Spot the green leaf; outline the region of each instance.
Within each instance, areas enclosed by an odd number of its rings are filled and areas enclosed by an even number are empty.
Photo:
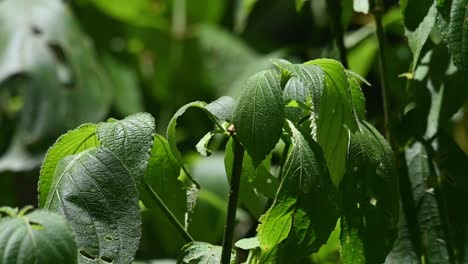
[[[157,193],[167,206],[178,219],[179,221],[184,222],[184,220],[187,204],[187,199],[183,184],[178,178],[180,173],[180,166],[170,150],[167,140],[162,135],[155,135],[153,145],[145,174],[145,180]],[[151,205],[153,203],[148,200],[144,200],[145,204]]]
[[[198,143],[196,144],[196,148],[197,150],[201,155],[206,157],[211,155],[211,150],[208,149],[208,145],[211,139],[215,134],[214,132],[210,131],[202,137]]]
[[[365,13],[363,14],[368,14],[369,12],[369,0],[353,0],[353,10],[356,12]]]
[[[233,121],[235,129],[240,141],[253,160],[256,166],[267,156],[277,143],[281,135],[285,115],[284,111],[284,107],[278,75],[273,71],[263,71],[249,78],[245,84],[245,88],[237,103],[234,113]]]
[[[177,260],[177,264],[190,264],[194,263],[201,264],[219,264],[221,260],[221,255],[222,247],[209,244],[209,243],[195,241],[190,243],[186,245],[182,248]],[[232,251],[231,256],[231,264],[236,263],[236,256],[235,251]]]
[[[348,144],[348,128],[352,133],[357,129],[357,125],[352,104],[351,94],[348,82],[348,78],[343,67],[339,62],[328,59],[319,59],[305,63],[308,65],[317,65],[321,67],[325,74],[325,81],[326,85],[323,91],[323,94],[320,100],[320,108],[318,114],[311,116],[312,126],[312,135],[321,147],[330,172],[330,176],[335,186],[338,186],[344,176]],[[316,129],[316,137],[314,136]]]
[[[434,2],[434,0],[400,0],[399,2],[401,11],[403,15],[405,27],[410,31],[414,31],[422,22],[428,13],[430,9]]]
[[[155,131],[155,120],[149,113],[139,113],[127,117],[124,119],[119,121],[115,120],[108,122],[98,124],[97,129],[97,136],[102,145],[114,153],[131,173],[134,180],[138,183],[142,181],[149,157],[149,153],[153,145],[153,138]]]
[[[348,76],[348,80],[350,87],[353,106],[354,109],[359,119],[364,120],[366,116],[366,103],[364,95],[362,91],[361,87],[358,82],[354,77]]]
[[[234,109],[236,104],[233,98],[228,96],[223,96],[205,106],[206,110],[207,110],[217,118],[223,121],[232,122],[233,115]]]
[[[309,98],[310,94],[309,88],[308,88],[296,77],[291,77],[287,82],[283,91],[283,98],[285,102],[292,101],[296,101],[305,104],[307,103],[307,99]]]
[[[280,243],[287,238],[291,230],[293,219],[292,215],[296,201],[295,199],[286,199],[270,208],[259,220],[260,224],[257,228],[257,234],[261,249],[262,249],[262,261],[269,263],[274,263],[277,258],[277,248]]]
[[[260,243],[258,239],[258,237],[252,237],[250,238],[245,238],[238,241],[235,244],[236,247],[244,250],[248,250],[260,247]]]
[[[436,19],[437,13],[436,8],[434,3],[428,11],[427,15],[424,18],[415,30],[411,30],[407,28],[405,30],[405,35],[408,39],[408,44],[413,54],[412,68],[412,72],[414,72],[416,68],[419,59],[420,53],[430,34],[434,25]]]
[[[24,215],[14,215],[0,219],[0,262],[4,264],[24,264],[35,263],[39,264],[58,263],[77,263],[77,248],[72,230],[64,218],[57,214],[41,210],[38,210]]]
[[[66,156],[76,154],[90,148],[101,146],[96,135],[96,124],[85,124],[80,126],[76,129],[68,132],[60,137],[53,146],[49,149],[41,167],[38,190],[39,194],[39,207],[43,207],[47,198],[55,173],[56,167],[60,160]]]
[[[67,219],[76,235],[76,240],[79,250],[79,263],[100,263],[104,262],[131,263],[138,248],[141,232],[141,218],[139,209],[137,188],[130,172],[115,154],[103,146],[87,150],[78,154],[66,157],[58,163],[53,181],[44,208],[50,210],[57,211]]]
[[[222,128],[222,127],[217,120],[214,114],[213,114],[206,108],[207,104],[204,102],[199,101],[195,101],[187,104],[178,109],[178,110],[173,116],[169,123],[167,130],[167,137],[170,148],[174,156],[185,173],[190,179],[197,187],[199,189],[199,185],[197,181],[192,177],[188,169],[186,168],[184,160],[177,146],[176,135],[176,130],[177,122],[178,118],[184,114],[187,110],[192,107],[200,109],[205,113],[206,113],[210,120],[217,124],[218,128]]]
[[[99,121],[107,114],[111,102],[110,85],[102,69],[96,60],[96,56],[90,41],[83,33],[69,8],[62,1],[50,0],[35,1],[29,0],[9,0],[0,2],[0,22],[3,26],[0,37],[3,41],[0,47],[0,83],[13,91],[22,91],[24,103],[15,132],[15,139],[10,147],[17,143],[23,152],[28,153],[27,147],[60,135],[60,133],[84,123]],[[22,170],[27,168],[13,166],[19,163],[4,161],[1,170],[9,169]],[[45,151],[41,148],[38,153]]]
[[[396,235],[399,209],[398,202],[399,196],[397,175],[394,169],[393,154],[389,145],[376,129],[366,122],[361,123],[361,129],[351,135],[349,150],[347,172],[341,185],[343,212],[341,220],[342,228],[341,240],[343,252],[344,263],[353,263],[354,257],[363,260],[359,263],[382,263],[393,245]]]
[[[274,260],[279,257],[278,263],[284,263],[288,260],[292,262],[298,261],[316,251],[328,238],[335,227],[338,216],[336,201],[336,190],[329,177],[327,168],[319,147],[312,139],[307,140],[294,126],[289,120],[288,124],[292,138],[292,148],[283,167],[282,182],[275,201],[267,213],[260,219],[261,223],[257,230],[262,249],[262,260]],[[283,225],[275,224],[280,220],[289,224]],[[278,253],[274,252],[278,246]],[[280,246],[279,243],[283,240],[285,240]]]
[[[468,70],[468,23],[467,0],[452,0],[452,7],[450,13],[450,21],[448,27],[447,39],[448,47],[453,59],[454,63],[459,69],[464,71]]]

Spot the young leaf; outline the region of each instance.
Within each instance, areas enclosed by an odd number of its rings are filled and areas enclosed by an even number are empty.
[[[232,122],[233,114],[236,103],[232,97],[227,96],[223,96],[205,106],[206,110],[207,110],[213,115],[221,121]]]
[[[219,264],[221,260],[221,254],[222,248],[219,246],[212,245],[208,243],[195,241],[197,242],[192,242],[186,245],[182,248],[177,260],[177,264],[190,264],[194,263],[201,264]],[[234,251],[232,251],[231,256],[231,264],[236,264],[236,255]]]
[[[147,113],[139,113],[126,117],[124,120],[99,123],[97,127],[97,136],[102,145],[114,153],[131,173],[134,180],[138,183],[142,180],[147,164],[149,157],[149,153],[153,145],[153,138],[155,131],[155,122],[153,117]]]
[[[250,238],[245,238],[238,241],[235,244],[236,247],[244,250],[248,250],[260,247],[260,243],[258,239],[258,237],[252,237]]]
[[[66,156],[79,153],[87,149],[99,146],[100,144],[96,136],[96,124],[85,124],[80,126],[76,129],[68,132],[60,137],[53,146],[49,149],[41,167],[38,190],[39,194],[39,207],[43,207],[49,192],[53,180],[56,167],[59,161]]]
[[[76,240],[79,250],[79,263],[98,263],[103,262],[130,263],[133,259],[139,244],[139,240],[141,233],[141,219],[138,201],[138,194],[134,180],[131,173],[114,153],[104,147],[100,147],[87,150],[78,154],[66,157],[59,162],[55,171],[55,175],[44,208],[58,212],[66,217],[76,235]]]
[[[274,147],[280,138],[285,115],[283,101],[279,79],[275,71],[263,71],[249,78],[245,84],[245,88],[237,103],[234,113],[233,121],[235,129],[240,141],[253,160],[255,165],[260,164]]]
[[[39,210],[23,215],[16,215],[3,218],[0,219],[0,262],[4,264],[24,264],[35,263],[39,264],[58,263],[77,263],[77,248],[72,230],[64,218],[58,214],[41,210]]]
[[[202,156],[207,157],[211,155],[211,150],[208,149],[208,145],[212,137],[215,135],[214,132],[210,131],[202,137],[196,145],[196,148],[197,150]]]

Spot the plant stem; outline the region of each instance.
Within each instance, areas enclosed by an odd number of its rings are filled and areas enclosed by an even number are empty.
[[[222,248],[221,264],[230,264],[233,238],[234,231],[238,197],[241,178],[241,172],[243,160],[244,153],[244,149],[238,140],[235,134],[231,130],[231,136],[233,140],[234,144],[234,162],[231,173],[231,178],[229,199],[228,206],[227,216],[223,239]]]
[[[387,141],[391,143],[391,135],[389,125],[389,113],[388,90],[388,85],[386,77],[386,71],[385,46],[385,38],[383,28],[382,19],[382,15],[384,11],[382,0],[375,0],[374,5],[373,12],[375,20],[376,26],[376,31],[378,40],[379,50],[379,60],[380,76],[380,80],[382,92],[383,109],[384,119],[384,124],[385,136]]]
[[[183,226],[178,220],[174,214],[171,211],[165,204],[159,196],[147,182],[143,183],[143,184],[146,190],[151,197],[156,203],[164,213],[169,220],[176,228],[180,234],[184,239],[187,243],[194,241],[194,240],[191,235],[187,232]]]
[[[348,69],[348,64],[346,48],[344,44],[344,33],[342,25],[342,14],[341,1],[337,0],[329,0],[327,7],[329,13],[330,21],[332,25],[336,42],[337,47],[339,51],[340,60],[344,67]]]

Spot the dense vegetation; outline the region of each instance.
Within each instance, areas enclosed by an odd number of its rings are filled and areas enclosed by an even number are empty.
[[[0,263],[371,263],[468,263],[468,119],[466,75],[468,71],[468,0],[356,0],[352,1],[262,0],[160,0],[116,1],[2,0],[0,10]]]

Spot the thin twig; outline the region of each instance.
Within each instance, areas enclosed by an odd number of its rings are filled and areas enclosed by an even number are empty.
[[[340,60],[344,67],[348,69],[348,64],[346,48],[344,44],[344,31],[342,25],[342,14],[341,1],[337,0],[330,0],[327,7],[330,19],[330,23],[332,24],[333,29],[337,47],[339,51]]]

